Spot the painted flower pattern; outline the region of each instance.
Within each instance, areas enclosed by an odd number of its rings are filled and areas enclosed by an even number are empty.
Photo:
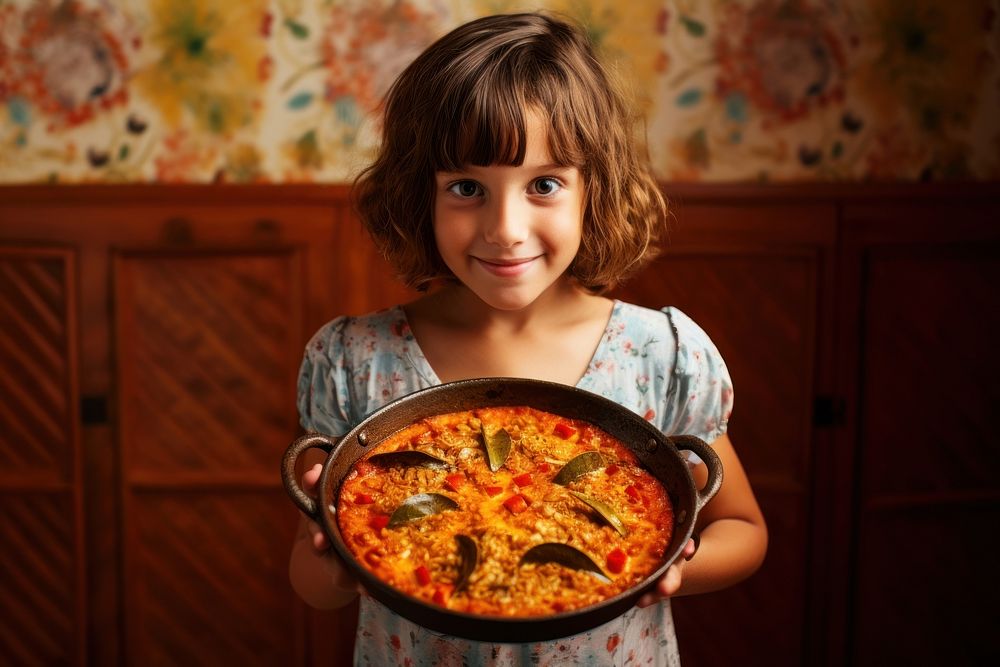
[[[37,2],[20,14],[10,5],[0,7],[0,32],[4,37],[0,53],[0,101],[16,99],[35,108],[51,127],[74,127],[88,122],[105,109],[125,104],[128,96],[125,81],[129,61],[122,39],[127,35],[116,35],[108,23],[108,14],[99,9],[87,10],[79,2]]]
[[[134,0],[125,4],[94,0],[14,0],[0,4],[0,182],[349,182],[378,145],[378,103],[395,76],[427,45],[454,26],[483,14],[546,8],[579,19],[594,40],[602,57],[620,72],[646,123],[650,159],[659,178],[678,181],[990,180],[1000,178],[1000,67],[1000,0],[965,0],[948,4],[934,0],[717,0],[713,2],[625,3],[608,0],[543,0],[529,5],[511,0]]]

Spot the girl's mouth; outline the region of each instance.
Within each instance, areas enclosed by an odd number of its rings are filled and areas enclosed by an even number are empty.
[[[473,257],[476,261],[484,270],[493,275],[500,277],[516,277],[521,275],[528,270],[537,257],[533,257],[501,260],[489,260],[478,257]]]

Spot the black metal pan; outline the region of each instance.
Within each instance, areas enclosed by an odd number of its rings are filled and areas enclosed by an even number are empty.
[[[281,462],[284,486],[296,505],[323,529],[335,550],[373,597],[416,624],[437,632],[479,641],[502,642],[544,641],[573,635],[603,624],[627,611],[654,585],[680,553],[693,532],[697,514],[716,493],[722,484],[722,465],[717,455],[705,442],[693,436],[667,436],[632,411],[599,395],[566,385],[527,379],[503,378],[482,378],[442,384],[412,393],[377,410],[340,439],[318,434],[304,435],[289,446]],[[524,405],[555,414],[591,422],[622,441],[664,485],[673,503],[675,526],[663,565],[639,584],[598,604],[542,617],[503,617],[453,611],[407,595],[379,580],[356,560],[342,538],[335,512],[341,483],[352,467],[374,445],[403,428],[425,417],[483,407]],[[318,484],[318,501],[303,492],[296,475],[296,462],[306,449],[317,448],[328,452]],[[708,482],[702,490],[697,489],[682,451],[694,452],[708,467]]]

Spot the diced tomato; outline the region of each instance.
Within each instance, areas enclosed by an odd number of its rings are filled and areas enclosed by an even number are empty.
[[[617,465],[612,463],[605,468],[605,471],[607,475],[612,475],[616,473],[619,469]]]
[[[613,573],[618,574],[622,572],[628,557],[626,553],[621,548],[615,548],[606,556],[606,564],[609,571]]]
[[[446,605],[450,594],[449,590],[444,586],[440,586],[435,589],[432,600],[433,599],[434,603],[441,605]]]
[[[485,486],[484,490],[488,495],[492,497],[498,495],[503,492],[503,486],[498,486],[492,485],[490,486]]]
[[[558,422],[554,428],[554,433],[560,437],[566,439],[568,439],[577,433],[577,430],[565,422]]]
[[[369,521],[369,526],[378,532],[385,528],[389,524],[390,516],[383,514],[376,514]]]
[[[514,514],[518,514],[526,510],[528,506],[526,499],[521,494],[515,494],[503,502],[504,506]]]
[[[638,489],[635,485],[630,485],[625,489],[625,493],[630,497],[631,502],[639,502],[641,499],[641,495]]]
[[[524,473],[513,477],[513,481],[520,487],[524,487],[529,486],[533,483],[532,477],[530,473]]]
[[[369,494],[361,492],[356,494],[354,500],[355,504],[361,505],[370,504],[374,502],[373,497]]]
[[[431,580],[431,576],[429,571],[427,567],[423,565],[419,565],[414,571],[415,575],[417,581],[421,586],[429,584]]]
[[[445,484],[453,491],[458,492],[461,487],[466,481],[465,475],[461,473],[454,473],[446,476],[445,479]]]
[[[537,465],[537,469],[539,472],[546,473],[550,471],[551,467],[549,463],[545,462],[541,462],[541,463]]]

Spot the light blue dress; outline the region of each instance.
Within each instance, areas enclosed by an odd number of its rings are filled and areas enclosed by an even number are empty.
[[[710,443],[725,432],[733,403],[732,382],[716,346],[699,326],[677,308],[652,310],[616,300],[604,334],[585,373],[576,386],[611,399],[631,409],[668,434],[692,434]],[[634,609],[590,631],[554,641],[517,644],[482,643],[435,633],[398,615],[365,594],[361,599],[354,658],[357,665],[407,665],[412,667],[450,665],[680,665],[669,601]],[[298,383],[298,406],[302,425],[306,430],[341,436],[385,403],[440,382],[414,338],[402,308],[396,307],[359,317],[338,317],[320,329],[307,345]]]

